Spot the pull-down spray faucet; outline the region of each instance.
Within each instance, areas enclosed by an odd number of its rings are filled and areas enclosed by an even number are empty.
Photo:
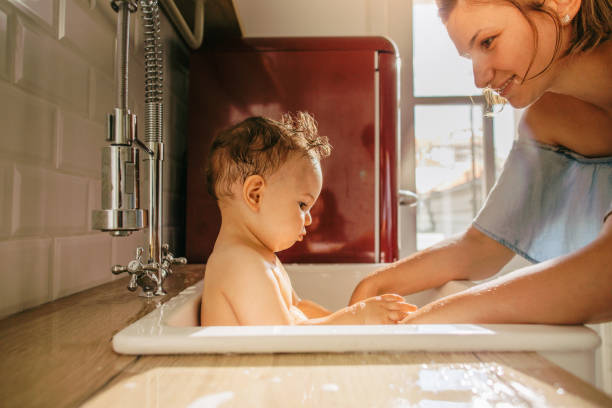
[[[128,69],[130,13],[136,12],[138,7],[137,0],[111,0],[111,6],[118,13],[117,28],[117,50],[115,58],[117,81],[117,106],[108,117],[107,141],[111,144],[102,149],[102,209],[92,211],[92,223],[94,229],[110,232],[111,236],[126,236],[148,226],[148,256],[143,260],[144,248],[137,248],[136,259],[129,262],[127,266],[115,265],[111,269],[114,274],[128,272],[130,276],[128,290],[135,291],[140,285],[144,296],[165,295],[162,285],[173,264],[186,263],[186,258],[176,258],[169,252],[167,243],[162,245],[162,187],[164,148],[162,134],[163,105],[162,100],[163,70],[158,0],[141,0],[140,4],[143,18],[145,66],[145,131],[144,142],[138,139],[136,132],[136,117],[128,108]],[[144,151],[149,166],[149,211],[139,208],[139,149]]]

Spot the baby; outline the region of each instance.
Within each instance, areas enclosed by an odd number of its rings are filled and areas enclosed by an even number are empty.
[[[213,141],[209,153],[206,174],[209,192],[217,200],[222,219],[220,231],[206,266],[201,318],[202,326],[237,325],[351,324],[395,324],[417,308],[398,295],[390,294],[370,298],[332,313],[316,303],[300,299],[293,289],[287,273],[275,253],[287,249],[306,235],[305,227],[312,222],[310,211],[317,199],[322,187],[321,159],[329,155],[331,148],[326,137],[318,135],[315,121],[309,114],[301,112],[295,115],[285,115],[280,122],[262,117],[252,117],[220,133]]]

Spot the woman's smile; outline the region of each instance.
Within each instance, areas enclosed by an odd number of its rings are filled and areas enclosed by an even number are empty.
[[[500,86],[496,88],[495,89],[495,90],[500,96],[505,97],[509,92],[512,87],[512,86],[515,81],[516,75],[514,75],[509,78]]]

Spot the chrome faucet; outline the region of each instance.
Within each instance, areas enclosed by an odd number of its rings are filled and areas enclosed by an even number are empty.
[[[163,105],[162,101],[163,71],[158,0],[141,0],[140,4],[143,18],[145,66],[145,132],[144,141],[138,140],[136,115],[132,114],[128,108],[128,69],[130,13],[136,12],[138,7],[137,0],[111,0],[111,7],[118,13],[117,28],[117,51],[115,55],[117,92],[117,106],[107,119],[107,141],[111,144],[102,149],[102,209],[92,211],[92,224],[94,229],[110,232],[113,237],[129,236],[132,232],[148,227],[148,256],[143,259],[144,248],[137,247],[136,258],[128,263],[127,267],[116,265],[111,268],[112,273],[119,274],[126,272],[130,275],[129,290],[134,291],[141,286],[143,297],[164,296],[163,281],[172,272],[171,267],[175,264],[184,264],[188,261],[184,257],[176,258],[170,253],[168,244],[162,244],[162,200],[164,147],[162,133]],[[140,208],[139,150],[143,150],[149,165],[149,210]]]

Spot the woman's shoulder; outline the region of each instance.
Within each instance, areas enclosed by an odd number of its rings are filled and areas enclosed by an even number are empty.
[[[562,146],[585,156],[612,156],[612,139],[611,135],[612,123],[612,118],[600,109],[590,104],[570,96],[547,92],[541,98],[526,109],[520,121],[518,131],[520,139],[528,138],[544,144],[555,146]]]

